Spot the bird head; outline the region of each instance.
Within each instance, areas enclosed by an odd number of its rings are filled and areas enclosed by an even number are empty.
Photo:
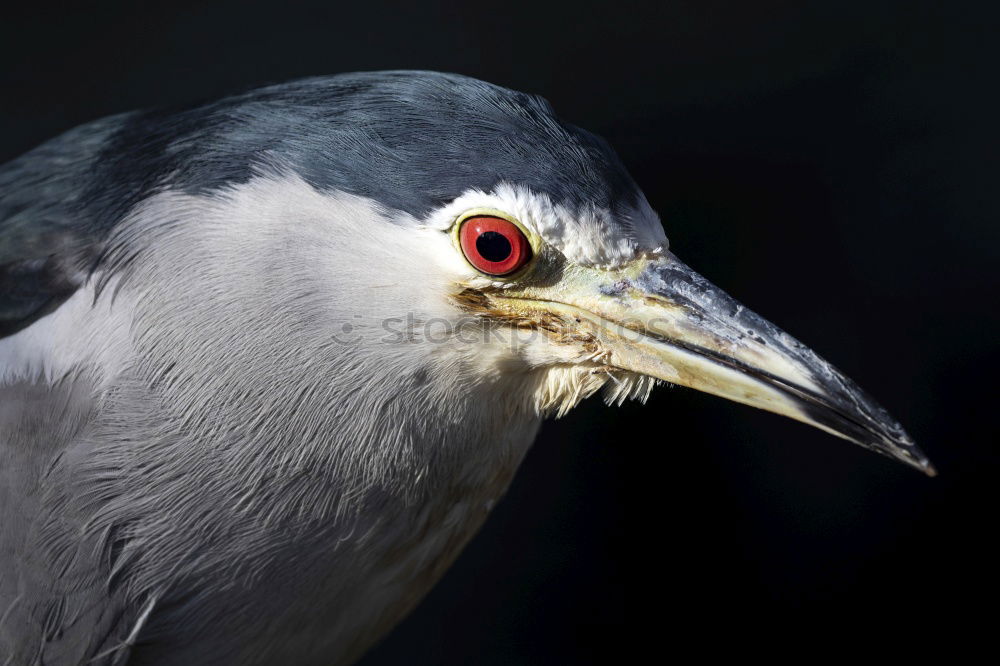
[[[494,418],[560,415],[603,387],[608,402],[645,397],[657,382],[682,385],[799,420],[930,473],[934,470],[900,425],[850,380],[799,342],[730,297],[672,255],[659,218],[611,148],[602,139],[560,120],[545,100],[460,76],[413,72],[390,72],[308,80],[258,91],[176,117],[161,138],[137,122],[145,152],[164,155],[160,169],[187,200],[148,200],[138,213],[151,238],[174,234],[156,210],[201,210],[197,244],[158,243],[174,255],[162,258],[163,278],[146,282],[172,286],[157,303],[189,303],[173,314],[190,325],[186,346],[227,320],[227,363],[236,366],[246,350],[252,350],[256,385],[282,386],[290,365],[339,376],[346,392],[338,397],[360,410],[396,410],[417,429],[427,426],[412,414],[465,400],[454,419],[476,417],[470,402],[488,403]],[[127,161],[103,167],[118,170],[117,183],[137,179],[133,191],[141,191],[150,178],[130,175]],[[121,263],[133,256],[128,239],[115,243]],[[220,302],[218,283],[231,285],[234,294]],[[214,372],[206,381],[227,385],[224,373]],[[362,387],[374,385],[380,390],[365,402]]]

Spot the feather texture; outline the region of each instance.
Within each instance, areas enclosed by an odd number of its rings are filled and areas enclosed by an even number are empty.
[[[611,380],[610,399],[645,395],[647,380],[607,373],[587,345],[468,316],[455,298],[474,275],[450,243],[447,206],[459,197],[514,199],[525,224],[569,255],[577,235],[601,246],[578,255],[593,262],[664,245],[655,216],[605,144],[557,120],[542,100],[457,76],[399,72],[310,80],[255,92],[179,114],[139,113],[99,122],[63,137],[4,168],[4,275],[19,286],[3,296],[7,337],[0,341],[0,526],[0,652],[11,663],[348,663],[413,608],[469,540],[508,485],[546,413],[560,414]],[[580,228],[567,228],[568,212],[584,207],[593,214],[573,217]],[[39,201],[21,214],[17,205],[34,197]],[[73,168],[55,176],[61,157]],[[44,245],[51,232],[66,242]]]

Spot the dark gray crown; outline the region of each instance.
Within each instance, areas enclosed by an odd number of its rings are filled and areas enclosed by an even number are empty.
[[[625,214],[639,201],[639,191],[610,147],[600,138],[558,120],[546,100],[458,75],[429,72],[392,71],[314,78],[263,88],[191,109],[176,111],[142,111],[109,118],[74,129],[0,168],[0,321],[0,335],[19,329],[62,302],[100,262],[108,233],[132,207],[154,192],[168,188],[197,193],[247,181],[256,171],[291,169],[314,187],[365,196],[420,217],[471,188],[489,190],[501,182],[523,185],[571,209],[594,206]]]

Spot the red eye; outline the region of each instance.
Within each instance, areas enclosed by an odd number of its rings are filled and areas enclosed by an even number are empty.
[[[489,275],[498,276],[508,275],[523,266],[531,257],[531,247],[523,232],[514,224],[502,218],[481,216],[469,218],[463,222],[459,232],[461,247],[467,259],[475,268]]]

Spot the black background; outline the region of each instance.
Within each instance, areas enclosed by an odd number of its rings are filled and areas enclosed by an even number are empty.
[[[667,2],[657,9],[628,3],[434,4],[248,2],[174,3],[157,5],[7,8],[0,21],[0,160],[9,159],[63,130],[103,115],[139,107],[183,104],[305,75],[389,68],[424,68],[459,72],[546,96],[567,120],[608,137],[658,210],[677,255],[742,301],[807,343],[867,388],[907,427],[941,471],[935,480],[802,425],[683,389],[660,388],[647,403],[611,409],[594,397],[561,421],[547,423],[514,484],[487,526],[422,606],[363,661],[363,665],[599,663],[696,656],[812,659],[844,648],[860,659],[947,650],[949,655],[984,644],[996,632],[997,432],[998,179],[996,19],[980,3],[882,2]]]

